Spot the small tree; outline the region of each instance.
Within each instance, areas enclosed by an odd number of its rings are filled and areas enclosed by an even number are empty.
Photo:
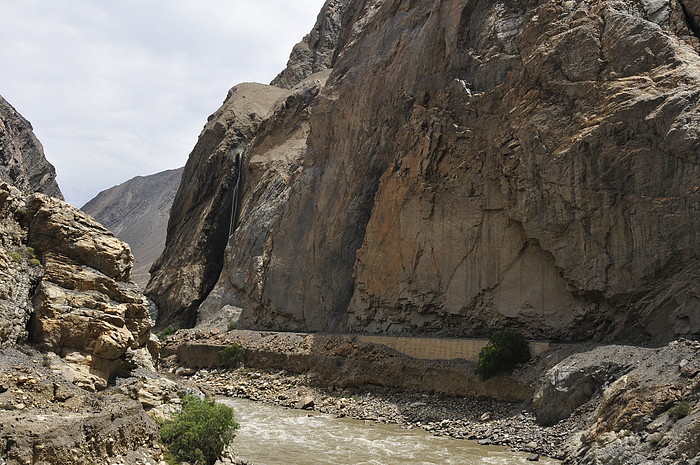
[[[486,379],[501,373],[510,373],[517,364],[529,361],[531,357],[528,343],[524,336],[516,331],[505,330],[494,333],[489,340],[488,344],[480,351],[477,367],[477,372],[482,379]]]
[[[169,421],[164,421],[160,427],[161,438],[167,446],[169,451],[179,461],[185,461],[195,465],[213,465],[216,461],[225,447],[235,436],[235,431],[239,426],[234,417],[232,409],[224,405],[215,403],[213,399],[201,400],[195,397],[188,396],[183,399],[182,410],[176,417]]]
[[[171,325],[169,325],[169,326],[160,331],[156,333],[156,336],[162,341],[166,340],[167,338],[176,333],[178,329],[175,327]]]

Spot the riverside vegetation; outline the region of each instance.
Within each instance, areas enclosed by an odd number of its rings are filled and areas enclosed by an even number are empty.
[[[239,426],[235,419],[231,408],[217,403],[212,399],[200,399],[190,396],[185,396],[182,402],[182,410],[169,420],[163,420],[160,425],[161,438],[168,448],[165,460],[172,464],[176,465],[181,462],[189,462],[194,465],[213,465],[220,456],[222,452],[235,436],[235,431]]]

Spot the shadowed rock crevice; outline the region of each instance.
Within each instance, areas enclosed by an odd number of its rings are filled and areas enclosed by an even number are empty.
[[[686,21],[688,27],[695,35],[700,40],[700,3],[696,0],[679,0],[679,3],[683,11]]]

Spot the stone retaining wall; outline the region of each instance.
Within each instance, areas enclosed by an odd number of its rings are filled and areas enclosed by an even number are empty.
[[[212,337],[194,330],[184,330],[168,341],[161,351],[161,357],[177,356],[179,365],[195,368],[218,367],[217,353],[228,344],[237,343],[245,348],[245,366],[259,369],[283,369],[295,373],[307,373],[309,382],[314,385],[352,387],[374,385],[461,396],[519,402],[531,399],[534,390],[528,382],[509,376],[500,376],[482,381],[476,374],[474,361],[486,340],[444,340],[429,338],[385,338],[369,336],[286,333],[246,331],[232,331]],[[536,344],[532,353],[540,353],[546,344]]]
[[[489,342],[485,339],[446,339],[434,338],[400,337],[357,335],[357,340],[362,343],[381,344],[410,357],[429,360],[446,360],[461,359],[476,362],[482,348]],[[539,355],[550,348],[550,342],[529,342],[530,350],[533,357]]]

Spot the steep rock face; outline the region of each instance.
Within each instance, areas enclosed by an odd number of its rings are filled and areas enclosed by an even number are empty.
[[[240,308],[250,301],[260,299],[269,262],[274,245],[270,233],[277,228],[280,215],[288,201],[292,181],[300,169],[307,149],[306,142],[309,135],[309,111],[331,71],[327,70],[315,74],[302,81],[276,102],[269,117],[261,124],[256,136],[245,152],[244,186],[239,224],[231,237],[224,262],[224,266],[216,286],[198,309],[198,323],[210,323],[217,319],[234,319],[240,312]]]
[[[145,292],[159,307],[158,326],[193,326],[196,320],[196,309],[215,285],[222,268],[224,251],[229,235],[232,206],[232,190],[238,175],[235,168],[235,155],[241,153],[253,137],[258,127],[276,100],[287,91],[280,88],[259,84],[245,83],[231,89],[222,107],[209,118],[189,158],[182,175],[182,182],[175,197],[168,223],[166,245],[163,253],[151,268],[151,277]]]
[[[169,214],[184,168],[174,169],[148,176],[139,176],[101,192],[80,209],[90,215],[112,232],[118,238],[128,244],[135,258],[131,279],[144,289],[149,279],[149,269],[164,249]]]
[[[295,177],[284,212],[269,239],[271,246],[259,295],[245,304],[243,318],[251,327],[301,330],[400,333],[484,334],[496,327],[514,326],[535,337],[567,339],[599,338],[670,339],[674,334],[700,336],[700,283],[698,218],[700,61],[695,37],[680,3],[605,1],[553,3],[450,0],[438,3],[426,0],[408,4],[399,1],[367,2],[310,117],[310,131],[303,170]]]
[[[532,337],[567,340],[587,339],[668,340],[678,335],[700,336],[700,234],[698,230],[700,131],[700,60],[693,1],[663,3],[601,0],[579,3],[449,0],[444,2],[355,1],[345,5],[327,84],[307,103],[291,102],[265,122],[245,156],[250,160],[280,159],[273,148],[293,144],[291,163],[253,162],[245,186],[241,223],[229,241],[225,272],[201,313],[205,321],[226,305],[241,307],[243,327],[306,331],[341,331],[401,334],[484,335],[497,328],[515,327]],[[160,275],[152,280],[153,290],[168,289],[167,319],[192,322],[193,310],[208,292],[201,276],[215,277],[217,267],[190,266],[181,242],[161,256]],[[180,193],[189,192],[190,218],[208,212],[211,196],[201,192],[222,185],[218,177],[208,187],[186,171]],[[208,248],[212,233],[205,228],[186,229],[171,217],[169,237],[198,238],[197,254],[219,260],[225,239]],[[202,144],[190,170],[205,170],[215,150]],[[290,64],[310,62],[294,56]]]
[[[24,192],[40,192],[57,198],[64,199],[56,181],[55,169],[45,158],[42,145],[34,134],[31,124],[14,109],[5,99],[0,96],[0,181],[5,181],[17,187]]]
[[[293,48],[286,68],[272,81],[271,85],[284,88],[292,88],[311,75],[333,67],[337,54],[341,49],[346,37],[348,23],[352,20],[355,6],[351,0],[327,0],[320,12],[312,31],[308,34]]]

